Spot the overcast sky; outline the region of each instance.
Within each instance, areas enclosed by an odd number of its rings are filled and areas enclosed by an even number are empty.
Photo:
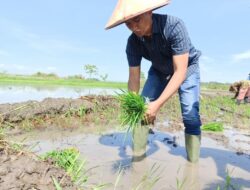
[[[89,1],[83,0],[0,0],[0,72],[23,74],[31,74],[37,72],[55,73],[61,76],[80,74],[85,74],[83,67],[86,64],[92,64],[97,66],[101,75],[108,74],[108,80],[113,81],[127,81],[128,75],[128,68],[125,51],[126,42],[130,32],[125,25],[121,25],[113,29],[106,31],[104,28],[116,4],[117,0],[93,0]],[[232,82],[237,80],[246,79],[250,70],[250,0],[209,0],[204,1],[198,0],[191,0],[187,1],[177,0],[172,0],[171,4],[155,11],[159,13],[174,15],[184,20],[192,41],[195,47],[203,52],[200,60],[201,74],[201,80],[204,82],[212,81],[223,82]],[[146,74],[150,64],[147,60],[142,62],[142,70]]]

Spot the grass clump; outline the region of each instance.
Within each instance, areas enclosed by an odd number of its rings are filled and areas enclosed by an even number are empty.
[[[69,175],[74,183],[80,186],[84,185],[87,182],[88,178],[86,174],[86,169],[85,171],[86,164],[86,160],[81,160],[80,158],[80,154],[78,150],[74,148],[66,148],[68,149],[60,150],[55,150],[47,153],[41,158],[45,160],[52,159],[56,166],[63,168]]]
[[[144,115],[146,111],[147,108],[143,97],[138,94],[134,92],[121,91],[123,92],[122,94],[118,94],[118,99],[120,103],[121,110],[121,114],[120,117],[122,126],[128,126],[127,131],[133,131],[134,127],[136,127],[143,119],[144,121]]]
[[[202,126],[202,130],[205,131],[221,132],[224,130],[223,124],[219,122],[212,122],[214,123],[209,123]]]

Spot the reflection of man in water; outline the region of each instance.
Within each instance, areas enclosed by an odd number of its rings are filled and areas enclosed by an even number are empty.
[[[248,80],[241,80],[243,81],[236,82],[231,85],[229,89],[230,92],[234,92],[235,94],[234,99],[235,97],[236,101],[237,105],[241,104],[244,100],[245,103],[250,103],[250,81]]]
[[[151,67],[149,71],[147,80],[142,91],[142,96],[149,98],[149,102],[146,116],[150,121],[154,120],[161,107],[178,91],[180,99],[183,121],[185,128],[185,137],[187,156],[188,160],[192,162],[197,162],[199,157],[200,148],[201,122],[199,112],[200,75],[198,62],[201,52],[194,47],[191,41],[185,26],[182,20],[178,18],[169,15],[153,14],[152,11],[169,3],[169,0],[119,0],[115,10],[111,18],[106,27],[108,29],[123,23],[133,32],[128,39],[126,51],[129,65],[129,72],[128,89],[138,93],[140,88],[141,61],[143,57],[151,62]]]

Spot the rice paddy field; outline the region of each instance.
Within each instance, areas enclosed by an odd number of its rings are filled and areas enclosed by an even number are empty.
[[[145,141],[146,145],[145,154],[139,159],[135,159],[133,152],[133,128],[127,129],[134,125],[123,119],[127,115],[120,117],[124,109],[121,105],[117,95],[96,95],[80,96],[76,98],[47,98],[41,101],[28,101],[16,103],[6,103],[0,104],[0,189],[6,190],[15,189],[56,189],[97,190],[101,189],[114,190],[137,190],[141,189],[166,190],[174,189],[178,190],[221,189],[250,189],[250,104],[236,105],[232,98],[234,94],[229,94],[225,85],[203,84],[200,111],[203,124],[202,129],[201,153],[199,163],[193,164],[186,161],[186,157],[184,137],[184,131],[178,99],[178,95],[173,96],[170,100],[161,110],[154,123],[146,126],[151,129]]]

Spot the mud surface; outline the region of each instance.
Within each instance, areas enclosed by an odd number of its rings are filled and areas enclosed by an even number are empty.
[[[241,188],[243,190],[250,189],[250,159],[248,155],[244,154],[237,154],[233,151],[221,145],[216,141],[207,137],[202,137],[200,161],[197,165],[192,165],[186,161],[186,155],[183,131],[177,132],[165,132],[154,130],[154,134],[150,134],[148,138],[146,154],[145,158],[135,161],[132,155],[132,142],[130,134],[125,140],[126,133],[115,131],[105,132],[101,135],[89,133],[83,130],[78,130],[74,131],[48,131],[38,132],[34,131],[18,137],[16,139],[22,139],[27,136],[26,141],[27,145],[31,146],[35,144],[33,151],[39,154],[43,154],[48,151],[70,147],[76,147],[80,152],[82,156],[88,160],[88,167],[93,168],[89,182],[95,184],[101,182],[109,183],[113,185],[103,189],[112,190],[119,175],[119,171],[122,167],[123,172],[116,189],[123,190],[128,190],[135,189],[141,183],[143,185],[152,183],[158,176],[161,179],[154,185],[153,190],[167,190],[178,189],[177,180],[184,185],[183,189],[190,190],[215,190],[219,185],[222,190],[226,183],[226,178],[229,174],[231,182],[237,190]]]
[[[38,157],[30,153],[19,152],[7,151],[3,149],[0,152],[0,190],[26,190],[30,189],[39,190],[55,190],[55,185],[53,181],[53,177],[58,183],[59,181],[62,188],[68,190],[77,190],[76,186],[72,182],[69,176],[63,170],[52,165],[52,163],[42,161],[38,159]]]
[[[77,147],[80,151],[82,155],[88,159],[90,163],[89,167],[99,167],[91,173],[94,177],[92,182],[96,183],[101,181],[105,183],[113,183],[116,181],[118,168],[122,165],[125,170],[124,177],[124,181],[120,183],[118,190],[127,190],[135,187],[136,183],[140,182],[141,178],[156,163],[167,169],[164,171],[163,180],[155,189],[177,189],[176,184],[176,179],[184,181],[187,176],[192,177],[190,184],[196,183],[199,184],[195,189],[216,189],[219,184],[223,184],[223,180],[227,175],[227,170],[234,171],[232,175],[232,180],[237,184],[243,185],[246,189],[250,189],[250,130],[246,129],[242,130],[229,127],[222,133],[217,133],[203,132],[200,166],[191,167],[186,163],[185,154],[184,136],[183,135],[184,128],[179,116],[166,120],[157,120],[154,125],[148,140],[147,158],[143,162],[133,163],[131,155],[131,140],[123,141],[125,133],[116,132],[104,133],[105,130],[114,129],[119,123],[118,119],[119,107],[118,103],[113,96],[86,96],[76,99],[48,98],[40,102],[33,101],[11,104],[0,104],[0,126],[13,126],[5,132],[8,136],[8,140],[21,141],[24,139],[27,146],[32,146],[37,145],[33,151],[38,154],[65,147]],[[76,189],[65,172],[58,168],[54,167],[52,163],[39,160],[35,155],[21,152],[17,153],[0,149],[0,189],[38,189],[45,190],[56,189],[51,177],[53,177],[59,182],[63,189]],[[33,128],[28,132],[20,128],[27,119],[29,124],[40,126],[46,126],[46,128]],[[101,126],[103,135],[92,135],[97,133],[97,124]],[[84,128],[89,127],[93,132],[79,131],[80,127]],[[110,126],[110,117],[117,121]],[[71,126],[68,128],[58,128],[59,124],[61,126]],[[36,118],[40,118],[41,123],[37,124]],[[58,116],[61,123],[54,121]],[[71,115],[73,109],[78,115]],[[113,109],[109,114],[107,109]],[[64,116],[70,113],[70,117]],[[79,116],[84,114],[84,118]],[[177,173],[182,170],[181,174]]]
[[[20,122],[24,120],[31,119],[36,118],[34,117],[40,116],[40,117],[49,115],[51,116],[56,115],[63,114],[72,109],[79,109],[79,107],[84,108],[85,113],[91,112],[96,106],[103,107],[108,106],[113,106],[112,100],[115,99],[111,96],[85,96],[77,99],[55,98],[47,98],[40,102],[38,101],[29,101],[21,103],[7,104],[0,104],[0,121],[4,122],[5,121],[12,123],[13,122]]]

